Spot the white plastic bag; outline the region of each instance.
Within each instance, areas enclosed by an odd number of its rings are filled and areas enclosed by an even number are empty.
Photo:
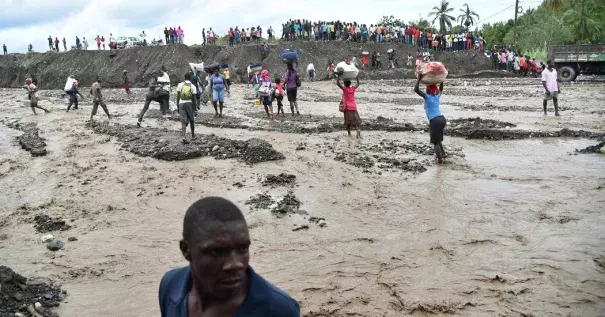
[[[345,62],[341,62],[336,65],[336,73],[344,80],[351,80],[357,78],[359,71],[353,64],[348,64]]]
[[[204,63],[202,62],[200,63],[189,63],[191,69],[194,73],[197,69],[197,71],[203,71],[204,69]]]

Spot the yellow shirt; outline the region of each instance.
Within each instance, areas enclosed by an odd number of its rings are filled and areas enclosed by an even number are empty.
[[[223,71],[225,78],[226,79],[230,79],[230,73],[228,69],[227,69]]]
[[[330,24],[329,27],[330,32],[334,32],[335,28],[334,24]]]

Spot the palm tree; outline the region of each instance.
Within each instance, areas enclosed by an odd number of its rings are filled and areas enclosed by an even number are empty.
[[[544,3],[551,12],[551,17],[552,15],[551,22],[551,28],[548,43],[547,49],[549,48],[551,44],[554,27],[555,18],[555,14],[554,13],[558,10],[563,7],[564,3],[564,0],[545,0]]]
[[[592,16],[591,12],[594,12],[594,10],[591,11],[587,4],[587,0],[582,0],[580,5],[580,9],[572,8],[567,11],[563,16],[563,21],[571,25],[575,25],[574,31],[575,39],[582,42],[586,42],[592,38],[601,31],[600,24],[596,21],[600,18],[596,17],[596,19]]]
[[[452,28],[452,23],[455,19],[453,16],[449,15],[454,9],[449,7],[449,2],[446,0],[442,0],[441,4],[438,8],[437,6],[433,7],[433,11],[428,14],[429,17],[433,16],[436,18],[431,22],[435,23],[435,21],[439,20],[440,30],[440,34],[445,34],[448,28]]]
[[[464,5],[466,8],[465,10],[461,9],[459,10],[463,13],[462,14],[458,16],[457,21],[461,23],[460,24],[465,26],[468,33],[468,30],[471,25],[475,25],[479,19],[479,15],[477,14],[469,8],[468,4],[465,3]]]

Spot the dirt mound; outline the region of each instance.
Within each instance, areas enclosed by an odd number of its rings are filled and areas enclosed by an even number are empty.
[[[300,207],[302,204],[298,198],[294,194],[292,191],[290,191],[278,202],[276,207],[272,209],[273,214],[283,215],[295,213],[306,213],[300,211]]]
[[[245,203],[246,205],[250,205],[252,209],[268,209],[271,205],[275,203],[271,196],[265,193],[261,194],[258,194],[249,198]]]
[[[596,145],[587,147],[583,149],[577,150],[576,148],[576,152],[584,154],[597,153],[602,153],[601,150],[602,149],[605,147],[605,139]]]
[[[66,223],[66,221],[60,218],[54,218],[44,214],[40,214],[33,217],[33,222],[35,223],[34,227],[39,233],[43,233],[60,230],[61,231],[69,230],[72,227]]]
[[[39,130],[36,123],[21,123],[17,121],[13,122],[4,123],[10,128],[15,129],[24,132],[24,133],[16,138],[22,148],[31,153],[32,156],[44,156],[48,153],[45,148],[46,146],[45,139],[39,136]],[[5,121],[0,121],[3,123]]]
[[[282,49],[296,49],[301,53],[300,68],[303,73],[308,63],[313,63],[317,71],[316,77],[320,79],[328,78],[326,67],[329,61],[338,62],[346,56],[360,56],[362,51],[375,51],[383,53],[383,64],[387,64],[384,58],[386,50],[393,48],[397,54],[401,67],[393,70],[368,71],[361,74],[361,78],[382,79],[394,79],[409,78],[413,76],[412,70],[403,68],[408,53],[415,54],[416,47],[397,44],[386,44],[338,42],[314,42],[299,41],[271,44],[269,53],[265,58],[261,45],[225,46],[197,46],[171,45],[151,47],[137,47],[118,51],[114,57],[109,51],[92,51],[75,50],[59,53],[55,52],[22,54],[13,54],[0,57],[0,87],[16,87],[22,85],[25,78],[32,75],[36,77],[41,88],[48,89],[62,89],[69,74],[74,74],[83,86],[90,86],[98,76],[102,79],[104,87],[120,87],[122,71],[127,70],[131,81],[135,86],[144,87],[159,69],[165,64],[172,81],[176,84],[190,68],[188,62],[214,62],[227,63],[232,66],[232,80],[243,82],[246,76],[245,71],[249,63],[260,62],[270,71],[272,76],[283,75],[285,68],[280,56]],[[475,72],[490,69],[492,63],[483,55],[473,51],[461,52],[435,52],[435,59],[447,65],[451,75]]]
[[[58,306],[63,299],[66,293],[57,286],[43,282],[33,281],[29,281],[24,277],[14,272],[11,268],[4,266],[0,266],[0,316],[16,316],[15,313],[20,313],[26,316],[34,316],[36,313],[45,317],[57,317],[58,315],[51,311],[52,308]]]
[[[148,156],[167,161],[185,160],[205,156],[211,156],[217,159],[237,158],[249,164],[285,159],[284,155],[274,150],[268,142],[260,139],[254,138],[245,141],[235,140],[219,137],[213,134],[207,135],[199,135],[188,144],[183,144],[179,133],[170,131],[151,128],[138,128],[134,126],[117,124],[111,125],[104,123],[96,123],[92,128],[97,133],[106,134],[117,137],[123,148],[140,156]]]
[[[281,173],[278,175],[268,174],[262,182],[263,186],[268,186],[275,187],[282,186],[291,185],[295,184],[296,180],[296,176],[292,174]]]

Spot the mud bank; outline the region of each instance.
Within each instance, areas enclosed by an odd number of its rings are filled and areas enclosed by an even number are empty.
[[[18,121],[12,121],[8,122],[0,121],[5,124],[10,128],[18,130],[23,132],[23,134],[16,137],[17,140],[23,149],[31,153],[31,155],[35,157],[40,156],[44,156],[47,154],[46,145],[45,139],[39,136],[39,130],[36,123],[21,123]]]
[[[225,159],[236,158],[249,164],[285,159],[284,155],[274,150],[272,146],[266,141],[254,138],[246,141],[231,140],[213,135],[199,135],[188,144],[184,144],[178,132],[149,128],[142,129],[134,126],[116,124],[112,125],[105,123],[96,123],[91,127],[95,132],[117,137],[123,149],[144,157],[148,156],[167,161],[178,161],[207,156],[211,156],[217,159]]]
[[[4,266],[0,266],[0,317],[19,316],[15,313],[23,314],[21,316],[32,317],[59,317],[52,309],[60,304],[63,300],[66,294],[59,286],[43,281],[28,280],[28,279],[15,272],[11,268]]]
[[[285,69],[280,57],[282,49],[295,49],[301,52],[300,68],[304,74],[307,63],[313,63],[317,71],[316,77],[320,79],[327,78],[326,66],[330,60],[339,61],[345,56],[360,56],[362,51],[376,51],[384,53],[392,47],[396,52],[402,68],[391,70],[381,70],[362,73],[362,78],[381,79],[409,78],[413,75],[410,69],[403,69],[404,61],[408,53],[415,54],[415,47],[392,44],[386,44],[335,42],[312,42],[298,41],[270,45],[270,53],[265,57],[261,45],[248,45],[231,47],[225,46],[197,46],[171,45],[155,47],[140,47],[117,51],[117,55],[113,56],[109,51],[86,51],[76,50],[65,52],[54,52],[23,54],[13,54],[0,56],[0,87],[12,87],[21,86],[27,76],[33,75],[38,79],[39,87],[46,89],[50,88],[59,89],[63,88],[66,78],[73,73],[80,81],[81,85],[90,86],[98,76],[102,79],[105,87],[121,87],[122,70],[127,70],[132,83],[139,87],[144,87],[157,71],[165,64],[174,83],[178,82],[189,69],[188,62],[219,62],[237,66],[239,70],[232,69],[232,80],[236,82],[245,80],[245,68],[251,63],[260,62],[271,71],[272,76],[282,75]],[[436,52],[436,59],[448,65],[451,74],[470,73],[488,69],[492,66],[488,58],[474,51],[462,52]]]

